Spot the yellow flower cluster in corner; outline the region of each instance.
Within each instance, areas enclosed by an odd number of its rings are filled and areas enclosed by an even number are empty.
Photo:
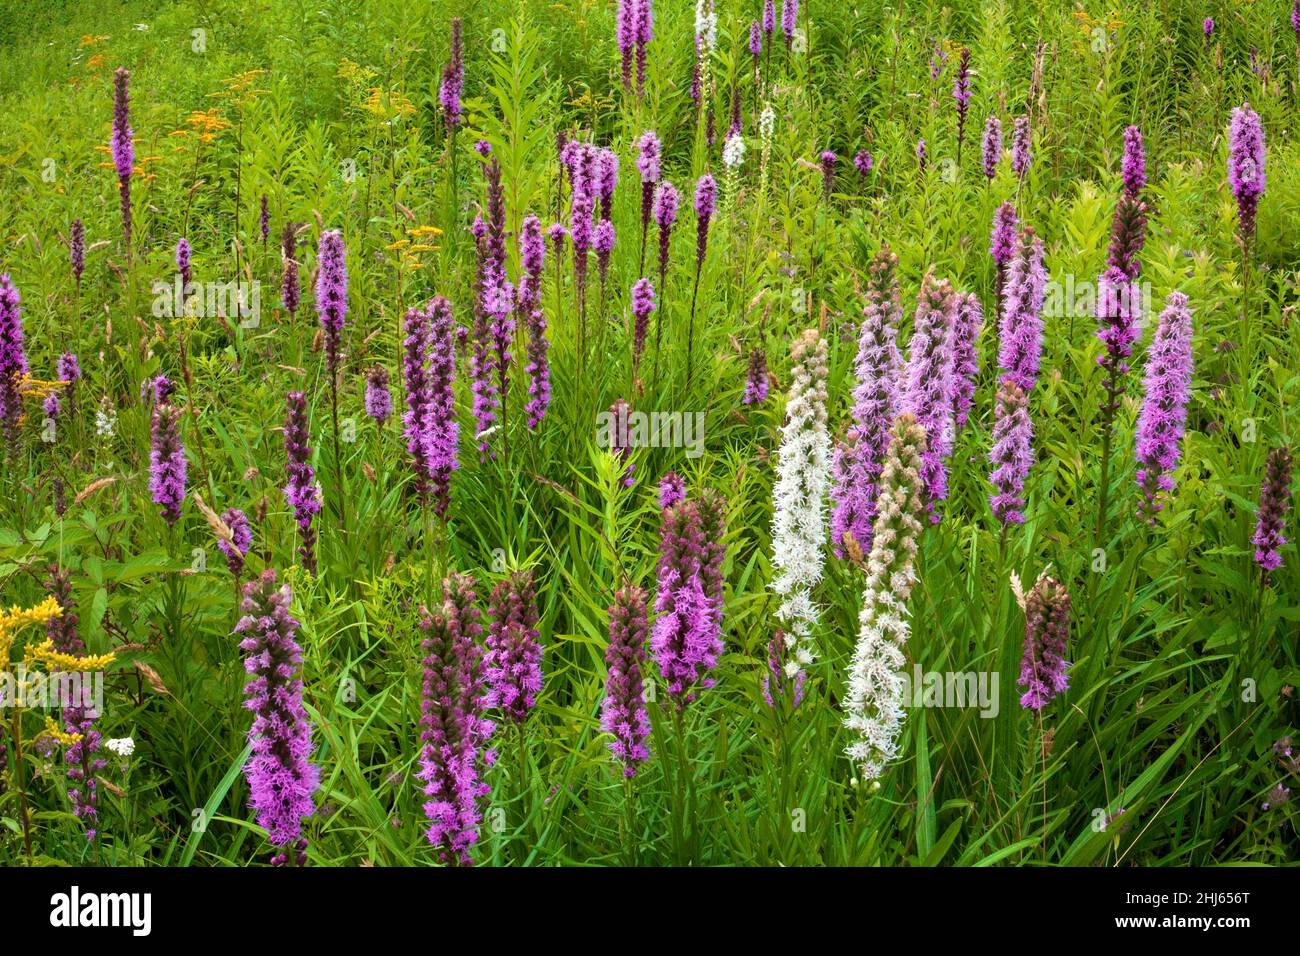
[[[402,238],[385,246],[386,251],[397,252],[399,257],[398,266],[400,270],[409,271],[422,268],[423,264],[418,257],[423,253],[436,251],[439,247],[427,241],[443,235],[443,230],[435,226],[421,225],[406,230],[408,238]]]
[[[32,624],[43,624],[62,615],[62,608],[52,595],[31,608],[23,609],[15,605],[7,611],[0,610],[0,666],[7,666],[8,657],[15,635],[25,626]]]

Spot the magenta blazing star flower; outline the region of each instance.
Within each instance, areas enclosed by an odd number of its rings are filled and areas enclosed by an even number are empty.
[[[1238,205],[1239,227],[1243,238],[1248,242],[1254,237],[1257,206],[1266,189],[1266,150],[1264,133],[1259,116],[1250,107],[1248,102],[1233,110],[1229,130],[1228,176],[1230,186]]]
[[[609,641],[606,652],[607,675],[601,713],[603,730],[614,738],[609,743],[610,751],[622,766],[624,777],[635,777],[637,765],[649,759],[648,739],[650,734],[650,725],[644,704],[642,674],[646,659],[645,646],[648,628],[646,596],[642,589],[631,585],[618,589],[609,612]]]
[[[153,502],[160,506],[162,515],[170,527],[181,517],[181,506],[186,494],[187,463],[179,429],[181,411],[171,405],[159,403],[155,408],[152,417],[152,440],[149,486]]]
[[[284,430],[287,481],[284,490],[286,502],[293,511],[299,530],[300,541],[299,554],[301,565],[314,576],[317,567],[315,549],[316,535],[311,523],[322,507],[313,467],[310,462],[312,456],[309,440],[306,398],[304,392],[294,391],[286,394],[287,414]]]
[[[316,306],[320,323],[323,330],[328,371],[332,377],[338,374],[342,331],[344,327],[347,308],[347,276],[344,247],[341,231],[329,230],[321,234],[317,257]]]
[[[671,229],[677,217],[678,199],[678,192],[669,181],[663,180],[657,187],[655,192],[652,213],[658,227],[659,237],[659,259],[660,287],[663,288],[663,279],[666,273],[669,260]]]
[[[22,411],[22,400],[19,384],[20,377],[28,373],[28,362],[25,351],[20,293],[6,272],[0,275],[0,423],[6,442],[6,454],[16,448]]]
[[[971,94],[970,71],[970,48],[963,47],[960,54],[958,67],[954,80],[953,93],[957,114],[957,128],[958,150],[959,156],[964,139],[965,127]]]
[[[1124,150],[1121,174],[1125,191],[1129,196],[1136,199],[1140,194],[1146,182],[1146,163],[1142,133],[1137,125],[1129,125],[1124,131]]]
[[[845,557],[845,537],[850,535],[864,552],[870,550],[879,478],[889,440],[889,431],[897,410],[897,388],[901,362],[896,340],[902,310],[897,272],[897,257],[886,244],[871,262],[855,367],[856,385],[853,394],[852,423],[844,441],[836,446],[832,466],[834,481],[832,488],[831,539],[837,557]]]
[[[1023,178],[1032,161],[1031,146],[1031,129],[1029,117],[1024,115],[1016,117],[1014,125],[1012,155],[1012,168],[1018,177]]]
[[[231,508],[223,512],[221,519],[231,531],[231,538],[218,537],[218,547],[226,557],[228,569],[235,577],[239,576],[243,569],[245,558],[252,545],[252,529],[247,515],[241,509]]]
[[[663,511],[656,606],[659,615],[652,630],[651,649],[668,691],[680,711],[694,698],[696,689],[713,687],[711,672],[723,650],[721,627],[722,620],[723,498],[709,489],[698,497],[680,500]]]
[[[937,280],[928,273],[922,283],[907,360],[901,379],[900,411],[912,413],[927,435],[927,448],[922,457],[921,476],[931,523],[938,523],[941,518],[939,505],[947,496],[947,457],[951,454],[953,439],[953,352],[950,344],[956,319],[956,296],[947,280]]]
[[[1026,227],[1018,237],[1015,252],[1008,267],[999,335],[999,360],[1000,378],[1013,380],[1027,393],[1032,391],[1037,379],[1041,358],[1043,327],[1042,314],[1048,273],[1044,266],[1044,247],[1041,238],[1036,236],[1032,228]]]
[[[282,258],[283,264],[282,291],[282,303],[292,318],[296,313],[300,300],[300,289],[298,267],[296,259],[296,226],[292,223],[286,223],[282,236]]]
[[[915,149],[915,153],[918,163],[920,173],[924,176],[927,166],[927,147],[924,139],[918,139]]]
[[[392,413],[392,400],[389,388],[389,374],[387,368],[381,365],[375,365],[368,370],[366,377],[366,385],[364,397],[364,403],[366,414],[377,423],[383,424]]]
[[[1104,387],[1115,396],[1115,407],[1112,412],[1117,409],[1121,393],[1121,378],[1129,369],[1127,361],[1132,355],[1133,347],[1140,335],[1141,303],[1141,291],[1138,284],[1117,267],[1111,266],[1099,277],[1096,312],[1099,327],[1097,334],[1105,349],[1097,360],[1105,369]]]
[[[982,145],[982,154],[984,174],[989,181],[995,177],[997,166],[1000,160],[1002,144],[1002,129],[1000,119],[995,115],[990,115],[986,122]]]
[[[799,0],[783,0],[782,6],[781,25],[787,47],[791,45],[796,27],[799,9]]]
[[[457,17],[451,20],[451,33],[449,59],[443,71],[439,88],[439,100],[448,132],[454,132],[461,119],[461,97],[463,88],[464,70],[462,52],[461,19]]]
[[[540,219],[530,213],[521,224],[520,239],[521,263],[524,271],[518,286],[517,308],[523,319],[528,333],[526,373],[529,377],[528,393],[529,397],[525,410],[528,417],[528,428],[535,429],[545,416],[551,398],[548,356],[549,342],[546,334],[547,324],[541,301],[542,276],[545,257],[545,241],[542,235]]]
[[[873,157],[866,149],[857,151],[853,161],[855,167],[861,176],[866,177],[873,166]]]
[[[424,656],[421,698],[421,752],[417,777],[423,784],[424,812],[429,824],[426,837],[444,863],[471,864],[470,850],[478,840],[482,814],[481,804],[491,791],[483,772],[495,762],[496,753],[487,747],[495,725],[483,715],[485,701],[482,650],[478,642],[482,629],[472,577],[456,574],[444,580],[442,607],[420,620]]]
[[[837,160],[837,154],[830,150],[825,150],[820,154],[819,161],[823,177],[823,196],[829,198],[833,190]]]
[[[1174,489],[1173,473],[1179,461],[1192,379],[1192,315],[1186,294],[1176,291],[1169,294],[1148,352],[1144,389],[1144,401],[1137,420],[1136,436],[1137,482],[1143,498],[1139,511],[1152,525],[1163,504],[1159,499]]]
[[[1212,36],[1215,29],[1215,21],[1209,17],[1203,19],[1203,32],[1207,42]]]
[[[454,409],[455,348],[451,305],[444,297],[435,297],[424,310],[413,308],[406,313],[403,370],[407,408],[403,416],[404,432],[415,472],[415,489],[421,500],[432,496],[436,515],[445,517],[449,504],[451,472],[458,467],[459,426]]]
[[[268,196],[262,194],[260,202],[259,229],[264,248],[269,238],[270,228],[270,217]]]
[[[617,153],[609,149],[601,149],[599,153],[598,166],[598,187],[600,202],[600,219],[609,221],[611,212],[614,192],[618,181],[619,161]]]
[[[1032,443],[1032,426],[1025,393],[1014,381],[1007,379],[1001,383],[996,399],[993,444],[988,458],[993,468],[989,479],[995,490],[990,502],[994,516],[1003,525],[1024,523],[1024,509],[1023,486],[1033,462]]]
[[[653,20],[653,0],[639,0],[636,11],[635,22],[636,55],[637,73],[637,90],[638,96],[643,95],[647,71],[648,59],[648,44],[654,39]]]
[[[1026,597],[1026,636],[1018,685],[1027,688],[1020,701],[1022,708],[1041,710],[1058,694],[1068,689],[1068,662],[1064,658],[1068,645],[1071,604],[1069,595],[1064,586],[1052,578],[1044,577],[1037,582]]]
[[[70,262],[76,284],[79,288],[85,265],[85,246],[84,227],[81,219],[77,218],[72,222],[69,249]]]
[[[755,346],[750,352],[747,367],[746,382],[742,400],[743,404],[750,405],[762,404],[767,399],[769,390],[769,376],[765,350],[760,346]]]
[[[1004,276],[1006,266],[1009,264],[1015,251],[1018,219],[1014,206],[1009,202],[1004,202],[996,209],[990,240],[990,254],[999,272],[999,276]],[[999,284],[999,299],[1001,296],[1001,289]]]
[[[748,49],[756,63],[761,55],[763,47],[763,37],[759,22],[755,20],[751,22],[749,30],[749,40]]]
[[[184,236],[178,240],[175,250],[175,262],[181,278],[182,288],[189,285],[192,279],[191,260],[191,248],[189,242]]]
[[[974,398],[978,368],[978,339],[983,325],[983,312],[978,298],[974,293],[958,294],[957,313],[952,342],[954,367],[953,390],[955,427],[958,432],[965,427]]]
[[[1292,458],[1289,450],[1284,447],[1276,447],[1269,452],[1261,489],[1256,528],[1252,541],[1255,548],[1254,559],[1263,571],[1265,581],[1283,562],[1278,549],[1288,542],[1284,535],[1286,517],[1291,507]]]
[[[697,266],[703,263],[707,249],[708,232],[710,221],[716,209],[717,187],[713,175],[705,173],[698,181],[694,197],[694,206],[697,217]]]
[[[303,657],[296,636],[300,624],[288,611],[293,596],[288,584],[278,587],[275,571],[269,569],[243,588],[242,616],[233,631],[246,655],[245,668],[250,678],[244,689],[244,706],[256,715],[247,736],[253,753],[244,770],[250,789],[249,806],[255,811],[258,824],[267,831],[269,841],[278,851],[272,860],[273,866],[287,863],[291,851],[297,866],[305,864],[307,841],[302,835],[302,822],[315,812],[314,794],[319,785],[319,769],[309,761],[313,752],[311,724],[303,704],[303,686],[299,673]]]
[[[486,642],[485,673],[488,690],[484,700],[485,707],[499,709],[506,720],[519,725],[536,705],[536,695],[541,692],[543,680],[541,661],[543,652],[537,627],[538,619],[535,590],[530,572],[517,572],[498,583],[492,591],[488,609],[490,623]]]
[[[622,83],[625,90],[631,87],[633,56],[636,37],[636,28],[635,19],[637,15],[638,0],[619,0],[616,15],[616,42],[621,55]]]
[[[675,471],[668,471],[660,478],[658,495],[660,509],[664,510],[685,499],[686,495],[684,480]]]
[[[129,71],[119,66],[114,75],[114,110],[110,141],[110,152],[118,175],[120,207],[125,243],[129,252],[131,242],[132,224],[130,189],[130,179],[133,169],[134,152],[133,132],[129,123]]]
[[[655,288],[648,278],[643,277],[633,284],[631,291],[631,306],[634,319],[633,330],[633,367],[637,368],[645,346],[649,317],[656,307]]]
[[[765,35],[770,38],[775,29],[776,21],[775,5],[774,0],[764,0],[762,16],[762,28]]]

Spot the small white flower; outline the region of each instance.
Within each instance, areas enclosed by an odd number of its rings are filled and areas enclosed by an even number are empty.
[[[759,124],[760,134],[765,143],[770,142],[774,132],[775,114],[770,104],[766,104],[759,118]]]
[[[131,737],[117,738],[106,740],[103,745],[105,748],[121,757],[125,758],[129,757],[134,753],[135,745]]]
[[[113,437],[116,421],[116,413],[106,396],[95,414],[95,431],[97,436],[103,438]]]

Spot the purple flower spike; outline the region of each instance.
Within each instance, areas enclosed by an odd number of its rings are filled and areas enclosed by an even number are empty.
[[[1134,199],[1138,198],[1146,182],[1146,161],[1142,133],[1137,125],[1129,125],[1124,131],[1124,152],[1121,172],[1125,192]]]
[[[543,649],[540,643],[536,592],[530,572],[517,572],[498,583],[492,591],[488,611],[490,621],[486,643],[485,674],[488,690],[484,702],[485,707],[500,710],[505,720],[521,725],[536,704],[536,695],[541,692],[543,680],[541,664]]]
[[[832,464],[833,484],[832,488],[831,539],[836,556],[845,557],[848,537],[865,553],[871,548],[879,480],[889,440],[889,431],[897,411],[900,357],[896,342],[902,310],[897,271],[898,257],[885,245],[871,263],[856,356],[853,420],[844,441],[836,447]]]
[[[321,510],[320,492],[316,483],[314,469],[310,462],[312,456],[309,440],[306,397],[301,391],[294,391],[287,394],[287,415],[284,430],[287,481],[284,490],[286,501],[294,513],[300,536],[299,556],[302,566],[314,576],[317,568],[315,549],[316,534],[312,526],[313,517]]]
[[[659,483],[659,505],[661,510],[666,510],[676,503],[685,499],[686,493],[683,479],[672,470],[664,474]]]
[[[226,557],[228,570],[237,578],[241,574],[246,556],[252,544],[252,529],[247,515],[240,509],[231,508],[222,513],[221,519],[231,531],[231,537],[229,541],[222,537],[218,537],[218,547]]]
[[[714,686],[711,674],[723,650],[722,629],[723,597],[722,561],[724,556],[724,500],[715,492],[706,489],[699,497],[680,500],[664,510],[662,521],[657,594],[655,608],[659,614],[653,626],[651,649],[667,689],[679,711],[695,698],[698,689]]]
[[[249,806],[255,811],[258,824],[267,831],[269,842],[279,851],[272,859],[273,865],[284,865],[292,852],[295,865],[305,865],[307,841],[302,835],[302,822],[315,812],[314,794],[319,785],[319,769],[309,761],[313,751],[310,722],[303,704],[303,686],[299,673],[303,656],[296,638],[299,622],[288,613],[293,594],[287,584],[277,588],[275,571],[269,570],[243,588],[242,617],[233,629],[245,654],[245,669],[251,677],[244,689],[244,706],[255,714],[248,736],[253,753],[244,770],[250,789]]]
[[[1265,581],[1283,562],[1278,549],[1288,542],[1284,535],[1286,517],[1291,507],[1292,456],[1286,447],[1276,447],[1270,451],[1261,488],[1256,528],[1252,541],[1255,548],[1254,559],[1262,570]]]
[[[1138,512],[1152,523],[1163,506],[1161,499],[1174,489],[1173,473],[1179,461],[1192,379],[1192,315],[1186,294],[1176,291],[1169,294],[1148,352],[1144,388],[1144,401],[1138,417],[1136,432],[1137,481],[1143,499]]]
[[[759,405],[767,400],[769,389],[769,376],[766,353],[760,344],[751,349],[748,361],[745,388],[742,401],[746,405]]]
[[[1058,694],[1068,689],[1068,674],[1069,662],[1064,659],[1068,647],[1071,605],[1070,597],[1063,585],[1049,577],[1042,577],[1026,596],[1026,636],[1018,685],[1027,688],[1020,701],[1024,709],[1041,710]]]
[[[1032,228],[1027,227],[1019,234],[1014,254],[1009,264],[1004,292],[998,359],[1001,377],[1013,380],[1027,393],[1032,391],[1037,380],[1041,358],[1043,329],[1042,313],[1048,274],[1044,266],[1044,248],[1042,240],[1035,235]]]
[[[79,288],[85,265],[85,235],[82,221],[79,217],[72,222],[69,248],[70,262],[76,284]]]
[[[20,380],[29,370],[25,351],[20,292],[7,274],[0,274],[0,426],[3,430],[6,447],[6,458],[16,447],[22,414]]]
[[[392,410],[392,400],[389,388],[389,373],[386,367],[376,364],[366,373],[366,384],[364,396],[365,413],[373,420],[381,425],[390,417]]]
[[[631,306],[634,319],[633,332],[633,366],[637,369],[645,346],[649,317],[656,307],[655,290],[650,280],[642,277],[631,288]]]
[[[1026,394],[1014,381],[1003,380],[996,397],[993,443],[989,456],[991,466],[990,481],[996,492],[989,497],[994,517],[1003,525],[1024,523],[1024,483],[1033,462],[1032,443],[1032,428]]]
[[[646,660],[645,646],[648,628],[646,596],[642,589],[630,585],[616,591],[613,604],[609,609],[609,642],[606,652],[607,675],[601,713],[602,729],[613,737],[609,744],[611,752],[621,765],[624,777],[630,778],[636,775],[638,765],[650,757],[647,741],[651,732],[643,697],[643,671]]]
[[[158,404],[154,409],[152,419],[152,442],[149,486],[153,502],[160,506],[162,515],[170,527],[181,517],[181,506],[186,494],[187,465],[184,448],[180,438],[180,410],[168,404]]]
[[[998,164],[1001,156],[1002,142],[1002,129],[1000,119],[995,115],[990,115],[987,119],[983,137],[982,148],[983,171],[987,179],[991,180],[995,177]]]
[[[472,577],[456,574],[444,580],[442,607],[420,620],[424,656],[421,701],[421,752],[417,777],[423,784],[424,812],[429,825],[425,835],[443,863],[471,865],[470,851],[479,838],[483,800],[491,791],[483,776],[497,755],[487,746],[495,727],[483,714],[485,700],[482,653],[478,640],[482,629]]]
[[[337,230],[329,230],[322,233],[319,244],[317,264],[316,303],[320,324],[323,329],[328,370],[332,377],[338,374],[342,331],[344,327],[347,308],[347,287],[348,283],[342,234]]]
[[[1264,133],[1259,116],[1246,103],[1233,110],[1229,130],[1228,178],[1231,189],[1238,205],[1239,227],[1243,239],[1248,242],[1254,237],[1258,204],[1266,189],[1266,150]]]
[[[954,434],[953,403],[953,352],[950,344],[956,319],[956,297],[948,280],[937,280],[928,273],[922,283],[907,360],[902,377],[901,411],[913,414],[927,436],[927,448],[922,457],[921,476],[931,523],[938,523],[941,518],[940,504],[947,496],[947,457],[951,454]]]
[[[449,59],[443,71],[439,88],[439,101],[448,133],[454,133],[461,120],[461,99],[464,77],[464,70],[462,50],[461,19],[457,17],[452,19],[450,27],[451,33]]]
[[[978,297],[973,293],[958,295],[957,316],[953,334],[953,394],[955,421],[955,427],[958,432],[965,427],[974,398],[978,368],[978,351],[977,344],[983,323],[983,312]]]
[[[1031,146],[1031,129],[1029,117],[1022,115],[1015,118],[1013,137],[1012,160],[1012,168],[1018,178],[1023,178],[1031,164],[1032,159]]]

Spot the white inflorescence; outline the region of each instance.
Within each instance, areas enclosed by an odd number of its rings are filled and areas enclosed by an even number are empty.
[[[859,635],[847,682],[845,726],[856,736],[845,752],[860,769],[864,779],[877,779],[897,751],[897,740],[905,713],[902,671],[906,662],[903,650],[910,633],[907,602],[915,582],[914,562],[923,511],[921,457],[926,448],[926,434],[909,413],[896,418],[883,470],[871,548],[868,556]]]
[[[830,442],[826,413],[827,347],[816,331],[809,329],[796,340],[792,348],[793,377],[777,460],[772,529],[773,565],[776,574],[770,586],[783,599],[777,614],[786,632],[787,649],[786,670],[790,678],[812,663],[815,655],[809,632],[819,616],[810,592],[822,576],[826,530],[826,498],[830,481]]]

